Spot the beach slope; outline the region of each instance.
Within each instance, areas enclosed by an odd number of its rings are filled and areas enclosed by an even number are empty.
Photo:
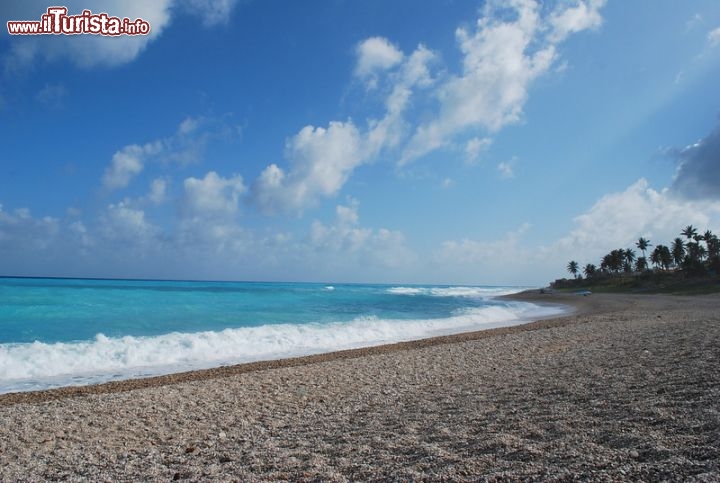
[[[717,481],[720,477],[720,301],[719,295],[688,297],[661,296],[524,294],[520,297],[540,303],[567,303],[577,308],[572,315],[522,326],[334,354],[75,389],[0,396],[0,480],[291,480],[448,479],[452,480],[583,479],[598,481],[636,479]]]

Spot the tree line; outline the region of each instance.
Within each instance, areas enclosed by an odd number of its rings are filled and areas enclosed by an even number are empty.
[[[626,274],[633,274],[642,273],[652,269],[660,271],[673,271],[680,270],[690,274],[720,273],[720,239],[708,229],[703,233],[699,233],[695,227],[688,225],[680,233],[680,237],[675,238],[669,246],[661,244],[654,245],[653,250],[649,251],[653,245],[650,240],[641,236],[634,245],[643,254],[639,257],[633,248],[623,248],[615,249],[603,256],[598,265],[589,263],[582,267],[574,260],[568,263],[567,270],[577,279],[581,278],[581,273],[588,279]]]

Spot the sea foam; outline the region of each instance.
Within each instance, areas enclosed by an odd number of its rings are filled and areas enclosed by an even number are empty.
[[[441,287],[429,287],[399,286],[397,287],[391,287],[387,289],[388,293],[396,295],[406,295],[410,296],[421,295],[441,297],[459,297],[482,298],[489,298],[512,294],[522,291],[524,287],[471,287],[463,286]]]
[[[175,332],[156,336],[140,337],[131,336],[110,337],[100,334],[88,341],[46,343],[41,342],[0,344],[0,393],[42,389],[70,385],[79,385],[164,374],[239,363],[313,354],[418,339],[440,335],[516,324],[561,313],[562,309],[554,307],[541,307],[530,303],[509,302],[481,307],[463,309],[446,318],[401,320],[362,316],[348,322],[292,324],[276,324],[192,333]],[[481,294],[472,288],[428,288],[430,296],[435,291],[455,291],[454,296],[464,292],[468,296],[487,296],[487,289]],[[394,293],[414,294],[421,289],[397,287],[388,289]]]

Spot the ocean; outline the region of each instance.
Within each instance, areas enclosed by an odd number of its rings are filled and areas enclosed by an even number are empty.
[[[109,280],[28,278],[0,278],[0,393],[37,390],[151,376],[240,363],[328,352],[516,324],[561,313],[563,309],[498,299],[500,295],[521,291],[524,287],[287,283]]]

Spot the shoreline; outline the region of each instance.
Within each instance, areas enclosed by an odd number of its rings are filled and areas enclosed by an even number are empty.
[[[587,311],[598,310],[594,306],[578,298],[560,297],[552,301],[537,299],[534,289],[497,297],[499,299],[533,303],[537,305],[546,305],[568,307],[565,314],[534,318],[530,321],[508,326],[491,328],[430,337],[425,338],[308,355],[248,362],[146,377],[126,379],[93,384],[14,392],[0,394],[0,407],[20,403],[34,403],[94,394],[108,394],[152,387],[158,387],[192,381],[216,379],[235,375],[287,367],[295,367],[342,359],[352,359],[370,355],[456,343],[496,336],[519,331],[537,330],[554,326],[561,326],[566,323],[563,319]]]
[[[720,295],[692,296],[594,294],[587,296],[528,293],[509,297],[574,305],[573,314],[517,326],[294,359],[256,363],[144,380],[0,396],[0,422],[6,433],[0,441],[0,480],[218,480],[273,481],[442,480],[675,480],[716,481],[720,476],[720,317]]]

